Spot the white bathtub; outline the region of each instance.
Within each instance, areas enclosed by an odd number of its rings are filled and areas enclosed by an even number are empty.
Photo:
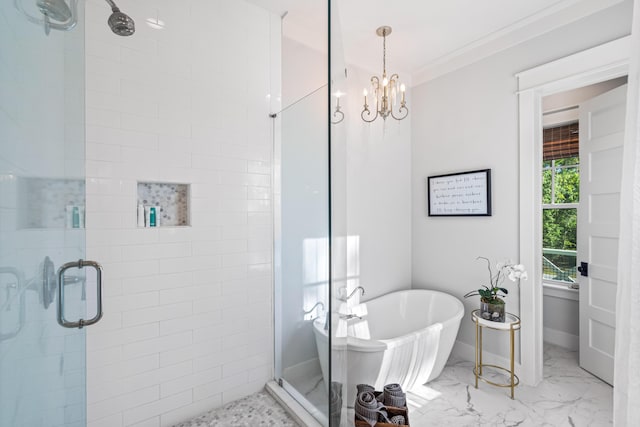
[[[337,330],[342,332],[331,341],[334,351],[332,356],[334,381],[342,377],[343,368],[347,370],[347,383],[345,391],[351,394],[357,384],[371,384],[378,390],[388,383],[399,383],[406,391],[435,379],[441,373],[453,347],[464,312],[463,302],[448,294],[429,290],[405,290],[391,293],[360,304],[356,309],[361,313],[366,312],[362,319],[340,320]],[[314,332],[325,384],[328,384],[328,338],[323,319],[315,319]]]

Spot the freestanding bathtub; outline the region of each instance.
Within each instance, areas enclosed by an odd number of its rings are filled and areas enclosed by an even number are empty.
[[[333,380],[343,378],[342,374],[346,368],[347,385],[345,392],[355,392],[357,384],[371,384],[379,391],[388,383],[399,383],[406,391],[435,379],[441,373],[453,347],[464,311],[463,302],[448,294],[436,291],[415,289],[393,292],[368,301],[354,308],[353,313],[362,315],[362,319],[355,318],[338,320],[337,334],[332,341]],[[323,319],[315,319],[314,330],[324,381],[328,385],[328,339]]]

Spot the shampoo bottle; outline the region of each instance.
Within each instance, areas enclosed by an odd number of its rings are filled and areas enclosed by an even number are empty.
[[[73,228],[73,206],[71,205],[67,205],[66,207],[65,214],[66,212],[65,221],[66,228]]]
[[[154,206],[152,206],[148,209],[150,210],[149,219],[149,223],[150,227],[156,227],[157,225],[157,216],[156,207]]]
[[[72,228],[80,228],[80,210],[78,206],[73,206],[72,211]]]

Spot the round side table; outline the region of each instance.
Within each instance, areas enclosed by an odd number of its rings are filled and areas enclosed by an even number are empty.
[[[511,399],[514,399],[514,389],[519,383],[519,379],[514,371],[514,339],[515,331],[520,330],[520,317],[510,313],[505,313],[505,322],[495,322],[484,319],[479,314],[480,310],[474,310],[471,314],[471,320],[476,324],[475,366],[473,371],[475,376],[475,388],[478,388],[478,378],[489,384],[499,387],[509,387],[511,391]],[[489,364],[483,364],[482,359],[482,335],[484,327],[485,328],[509,332],[510,340],[510,365],[509,369],[500,366]],[[510,381],[507,383],[496,383],[484,377],[482,371],[484,367],[490,367],[504,371],[509,374]]]

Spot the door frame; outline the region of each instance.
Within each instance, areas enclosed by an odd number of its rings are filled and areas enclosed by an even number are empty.
[[[521,355],[519,376],[524,384],[535,386],[543,379],[543,320],[542,301],[543,297],[542,276],[542,214],[541,210],[542,174],[542,97],[549,95],[628,75],[631,52],[631,36],[627,36],[516,74],[518,82],[519,117],[519,258],[521,263],[527,266],[529,273],[529,280],[520,284],[520,315],[522,323],[520,333]]]

